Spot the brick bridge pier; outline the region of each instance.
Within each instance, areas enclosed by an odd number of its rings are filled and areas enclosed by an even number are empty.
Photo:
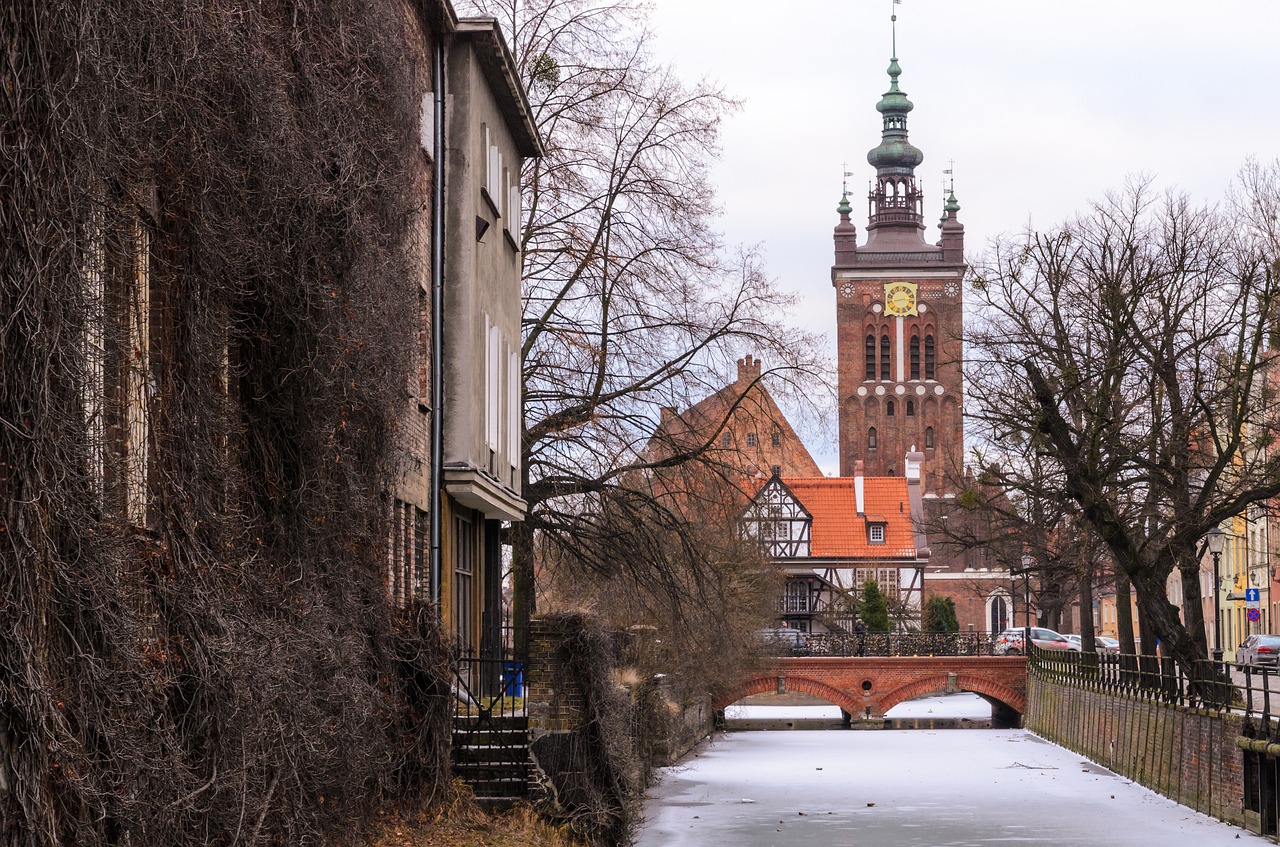
[[[993,704],[993,721],[1006,726],[1019,726],[1026,705],[1027,679],[1025,657],[957,656],[931,657],[790,657],[777,659],[769,674],[746,681],[737,695],[716,704],[718,711],[746,696],[762,693],[803,692],[823,699],[839,707],[851,718],[883,723],[884,714],[895,705],[916,697],[938,693],[972,692]]]

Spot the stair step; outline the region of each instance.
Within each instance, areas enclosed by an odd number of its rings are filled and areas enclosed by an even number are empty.
[[[514,748],[503,751],[482,751],[460,750],[454,752],[454,763],[461,765],[491,764],[496,765],[523,765],[528,763],[528,750],[523,748]]]

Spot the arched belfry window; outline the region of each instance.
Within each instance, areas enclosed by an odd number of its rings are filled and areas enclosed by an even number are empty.
[[[869,451],[875,451],[877,448],[877,432],[875,427],[870,427],[868,431],[867,447]]]
[[[895,414],[895,404],[893,400],[888,400],[886,403],[886,417],[893,417]]]
[[[890,370],[890,339],[888,334],[882,334],[880,341],[880,380],[887,381],[891,379]]]
[[[915,405],[913,400],[908,399],[906,402],[905,412],[906,416],[911,417],[915,417]]]
[[[924,344],[925,366],[925,380],[931,380],[935,379],[935,343],[933,334],[926,334]]]
[[[933,449],[935,445],[934,442],[934,431],[933,427],[926,427],[924,445],[926,449]]]
[[[920,380],[920,339],[918,335],[912,335],[910,342],[910,380]]]
[[[869,333],[866,337],[865,348],[865,374],[864,379],[868,381],[876,380],[876,339],[874,334]]]

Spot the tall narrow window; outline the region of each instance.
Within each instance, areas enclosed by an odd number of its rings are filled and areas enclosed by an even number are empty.
[[[895,404],[893,400],[888,400],[886,403],[886,417],[893,417],[895,414]]]
[[[867,446],[869,451],[875,451],[877,448],[877,432],[875,427],[870,427],[868,433]]]
[[[731,446],[731,435],[728,431],[721,434],[721,446],[727,448]]]
[[[753,447],[757,446],[757,437],[755,432],[751,432],[746,435],[746,445],[749,447]]]
[[[865,350],[865,380],[870,381],[875,380],[876,376],[876,340],[873,334],[866,335]]]
[[[470,522],[460,517],[455,517],[454,564],[454,634],[457,647],[463,655],[469,655],[473,642],[472,634],[473,626],[472,586],[473,572],[473,541]]]
[[[915,416],[915,408],[913,400],[907,400],[905,412],[906,416],[911,417]]]
[[[918,335],[913,335],[910,341],[910,380],[920,380],[920,339]]]
[[[887,381],[891,379],[890,370],[890,339],[888,334],[883,334],[880,340],[880,361],[879,366],[880,376],[880,380]]]
[[[996,594],[991,597],[990,602],[989,631],[993,633],[1001,632],[1008,627],[1008,613],[1006,601],[1003,596]]]
[[[925,449],[934,449],[934,429],[931,427],[927,427],[925,431]]]
[[[924,347],[925,349],[925,380],[933,380],[935,377],[935,347],[934,336],[928,333],[925,337]]]
[[[781,447],[781,439],[782,435],[780,430],[775,429],[771,435],[771,445],[774,447]]]

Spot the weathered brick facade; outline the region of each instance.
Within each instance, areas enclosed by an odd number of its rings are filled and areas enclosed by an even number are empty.
[[[923,198],[913,172],[925,157],[907,141],[907,114],[914,107],[899,88],[897,60],[890,65],[891,88],[877,106],[884,120],[882,143],[868,154],[868,162],[876,168],[876,180],[868,198],[867,242],[859,246],[846,193],[837,210],[841,218],[834,232],[834,260],[831,276],[836,298],[837,327],[840,474],[849,476],[860,459],[869,476],[902,474],[902,456],[917,449],[923,451],[925,488],[935,492],[951,491],[963,473],[962,364],[964,229],[955,216],[959,208],[953,194],[945,204],[940,241],[933,245],[924,241]]]

